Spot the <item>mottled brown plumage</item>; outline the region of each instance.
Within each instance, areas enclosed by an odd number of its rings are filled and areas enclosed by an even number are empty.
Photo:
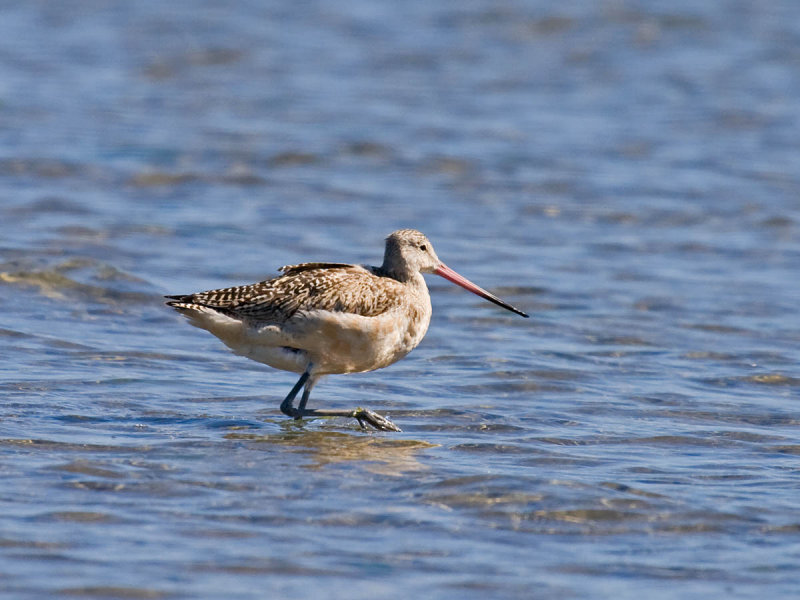
[[[422,273],[435,273],[511,311],[527,316],[454,272],[439,260],[427,238],[419,231],[407,229],[394,232],[387,238],[383,264],[379,268],[337,263],[306,263],[282,267],[280,276],[253,284],[212,290],[187,295],[169,296],[168,304],[186,315],[192,324],[210,331],[237,353],[279,369],[302,373],[301,379],[281,405],[281,410],[291,416],[351,416],[381,429],[400,431],[389,421],[364,408],[353,411],[317,411],[305,408],[311,388],[319,377],[326,374],[368,371],[387,366],[400,359],[418,345],[427,330],[431,314],[430,298]],[[293,401],[301,387],[306,387],[297,409],[293,407]]]
[[[179,308],[183,305],[196,305],[211,308],[232,317],[245,319],[252,323],[282,323],[292,318],[298,311],[321,310],[354,314],[366,317],[373,317],[397,307],[402,300],[403,284],[386,275],[381,274],[379,269],[339,263],[304,263],[281,267],[282,275],[253,284],[205,291],[185,296],[172,296],[173,301],[167,304]]]

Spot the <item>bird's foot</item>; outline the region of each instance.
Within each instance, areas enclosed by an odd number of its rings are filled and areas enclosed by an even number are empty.
[[[305,409],[301,410],[293,407],[288,407],[284,411],[282,406],[282,411],[297,420],[307,417],[347,417],[356,419],[359,423],[362,429],[367,429],[366,424],[380,431],[384,431],[401,432],[402,430],[389,419],[378,414],[371,410],[359,407],[353,410],[342,410],[334,409],[330,410],[310,409]]]
[[[366,423],[378,430],[383,431],[401,432],[402,430],[389,419],[378,414],[371,410],[359,407],[352,411],[350,416],[358,421],[362,429],[366,429],[365,423]]]

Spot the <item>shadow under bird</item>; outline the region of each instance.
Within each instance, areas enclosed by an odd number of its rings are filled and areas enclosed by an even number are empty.
[[[422,273],[434,273],[505,309],[527,318],[526,314],[461,276],[440,261],[427,237],[419,231],[404,228],[387,236],[383,263],[380,267],[335,263],[306,263],[282,267],[280,276],[253,284],[168,297],[167,304],[185,315],[193,325],[209,331],[236,353],[278,369],[302,374],[280,406],[282,413],[295,418],[343,416],[357,419],[363,428],[365,423],[383,431],[401,431],[390,420],[368,409],[324,410],[306,408],[311,390],[321,376],[370,371],[388,366],[402,358],[418,345],[427,331],[432,311],[428,290]],[[302,388],[304,392],[296,408],[293,401]]]

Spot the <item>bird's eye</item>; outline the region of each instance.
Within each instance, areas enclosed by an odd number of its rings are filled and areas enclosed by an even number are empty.
[[[420,245],[419,249],[424,252],[428,251],[427,250],[427,246],[423,244],[424,245]]]

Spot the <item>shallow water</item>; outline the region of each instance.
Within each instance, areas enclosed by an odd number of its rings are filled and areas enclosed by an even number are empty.
[[[580,598],[795,597],[800,559],[800,412],[800,290],[799,5],[795,3],[683,2],[413,2],[160,4],[156,2],[4,4],[0,24],[0,471],[0,589],[13,598],[252,598],[269,597]],[[308,260],[378,263],[386,233],[409,225],[425,231],[446,263],[533,316],[522,320],[434,277],[429,280],[435,313],[427,338],[408,358],[382,372],[325,378],[315,389],[311,406],[344,408],[362,404],[393,417],[403,434],[364,433],[348,420],[288,421],[277,408],[296,378],[230,354],[210,334],[191,328],[162,303],[161,295],[256,281],[282,265]]]

